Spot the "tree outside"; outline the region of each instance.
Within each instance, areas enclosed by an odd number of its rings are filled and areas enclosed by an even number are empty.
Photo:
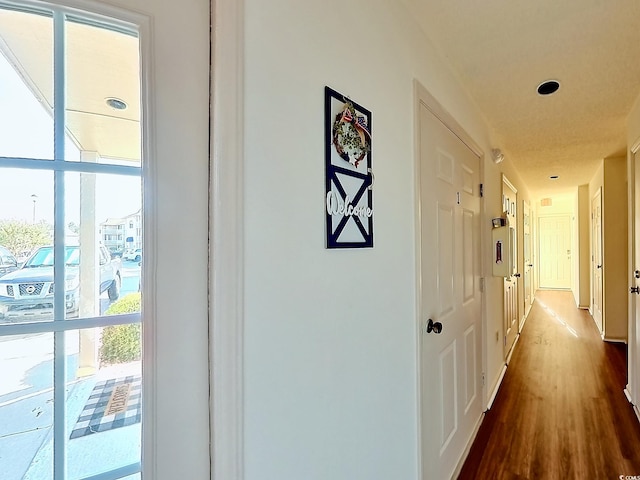
[[[0,244],[8,249],[17,257],[23,256],[29,253],[39,246],[51,244],[52,240],[51,236],[52,226],[43,221],[39,223],[34,224],[16,220],[0,220]]]

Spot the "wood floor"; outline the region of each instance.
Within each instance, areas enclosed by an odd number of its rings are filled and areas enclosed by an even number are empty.
[[[459,477],[466,479],[617,479],[621,476],[640,476],[640,425],[623,392],[626,382],[626,345],[604,343],[588,311],[577,310],[571,292],[538,291],[530,314],[524,327],[492,409],[487,413]]]

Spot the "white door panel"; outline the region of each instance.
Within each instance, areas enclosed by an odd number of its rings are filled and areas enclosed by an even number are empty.
[[[420,185],[421,239],[420,243],[421,309],[420,373],[422,456],[422,479],[438,479],[451,477],[481,414],[480,394],[480,355],[481,295],[479,291],[479,264],[480,160],[471,150],[422,104],[420,104]],[[426,328],[429,319],[442,325],[441,333],[427,333]]]
[[[640,417],[640,322],[640,299],[639,295],[631,294],[631,302],[633,315],[630,321],[629,335],[630,340],[629,344],[628,367],[628,391],[632,397],[631,401],[635,406],[636,412]],[[633,181],[634,195],[633,214],[632,218],[633,222],[633,231],[632,229],[633,243],[632,252],[634,275],[635,281],[632,280],[632,286],[636,287],[640,287],[640,281],[636,272],[640,270],[640,152],[636,150],[633,157],[633,166],[634,176]]]
[[[560,289],[567,289],[571,288],[571,218],[567,215],[560,215],[558,216],[539,217],[539,223],[540,275],[539,282],[541,288]]]
[[[532,241],[532,218],[530,206],[528,201],[524,200],[523,203],[523,233],[524,243],[523,247],[524,259],[524,310],[520,329],[522,329],[522,323],[528,314],[533,302],[533,280],[532,275],[533,261],[532,252],[533,254]]]
[[[601,190],[599,189],[592,200],[592,277],[593,281],[592,290],[592,299],[591,310],[593,318],[601,333],[603,332],[603,319],[602,315],[603,301],[602,248],[602,203]]]
[[[504,214],[507,218],[510,230],[510,234],[514,240],[510,253],[513,267],[509,277],[505,277],[503,283],[504,308],[503,313],[503,327],[504,331],[503,344],[503,354],[506,359],[513,346],[519,330],[518,311],[518,291],[517,256],[517,217],[516,213],[517,207],[517,191],[508,179],[503,175],[502,194],[503,194]]]

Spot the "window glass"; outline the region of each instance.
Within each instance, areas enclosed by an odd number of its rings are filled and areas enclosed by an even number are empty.
[[[67,107],[65,115],[68,127],[73,133],[74,144],[81,153],[75,160],[110,164],[140,166],[141,162],[139,52],[139,41],[137,37],[111,28],[103,28],[72,19],[66,23],[67,59]]]
[[[141,252],[142,242],[139,63],[137,35],[103,23],[58,15],[0,9],[0,202],[0,476],[3,480],[32,479],[68,480],[104,474],[103,478],[115,478],[114,470],[119,469],[126,478],[140,478],[141,448],[141,262],[124,259],[126,250]],[[65,62],[53,62],[54,24],[65,33]],[[64,85],[64,116],[53,101],[54,84]],[[104,101],[112,97],[125,100],[126,108],[116,102]]]
[[[2,79],[0,91],[0,130],[2,134],[0,145],[0,156],[43,159],[54,159],[53,119],[53,21],[50,15],[39,15],[12,10],[0,9],[0,78]],[[7,182],[4,180],[0,189],[4,188]],[[34,142],[35,137],[40,141]]]

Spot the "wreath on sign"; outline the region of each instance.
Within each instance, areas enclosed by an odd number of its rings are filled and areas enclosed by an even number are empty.
[[[351,101],[344,104],[340,113],[336,115],[332,130],[333,136],[333,143],[339,156],[343,159],[356,167],[364,158],[370,150],[371,146],[371,135],[368,128],[366,117],[358,115]]]

